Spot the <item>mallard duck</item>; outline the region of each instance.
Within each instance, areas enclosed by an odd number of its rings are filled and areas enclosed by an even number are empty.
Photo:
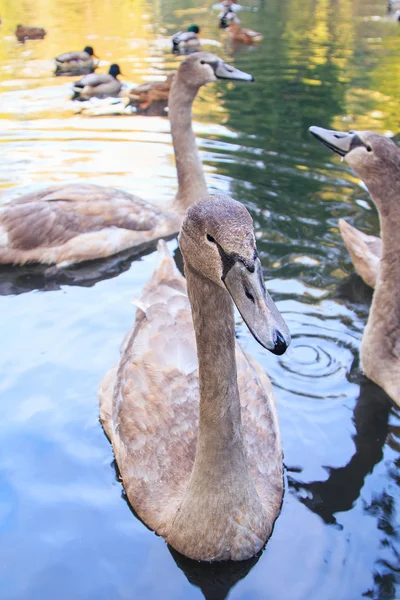
[[[117,78],[121,73],[119,66],[116,64],[112,64],[109,69],[109,74],[94,74],[94,73],[87,75],[73,84],[73,88],[74,94],[72,98],[74,100],[86,100],[93,97],[101,98],[108,97],[117,97],[122,89],[122,83]]]
[[[15,33],[18,41],[23,42],[26,40],[44,39],[46,32],[44,28],[38,27],[29,26],[25,26],[18,24],[16,28]]]
[[[174,73],[170,73],[164,81],[160,82],[148,82],[138,86],[129,91],[128,95],[131,105],[139,105],[142,110],[147,109],[153,102],[168,101],[169,94],[172,83],[174,77]]]
[[[182,62],[174,78],[169,101],[169,115],[178,176],[178,192],[169,210],[163,211],[133,195],[112,188],[80,183],[52,187],[20,197],[0,206],[0,264],[39,262],[45,264],[55,264],[60,268],[91,259],[108,257],[130,248],[137,248],[138,252],[152,245],[159,238],[171,236],[177,233],[186,208],[196,199],[207,194],[207,188],[192,126],[192,104],[201,86],[221,79],[235,81],[253,81],[252,76],[226,64],[223,60],[211,53],[195,53]]]
[[[369,131],[345,133],[327,130],[317,127],[311,127],[310,131],[317,139],[344,158],[359,177],[363,180],[380,215],[381,231],[380,258],[374,293],[367,324],[362,338],[361,349],[361,364],[366,375],[385,390],[385,391],[400,407],[400,239],[398,234],[400,226],[400,214],[398,208],[398,202],[400,194],[400,150],[393,141],[384,136]]]
[[[197,35],[200,33],[200,29],[197,25],[193,24],[188,27],[187,31],[180,31],[173,35],[172,38],[173,52],[177,52],[194,51],[200,47],[200,40]]]
[[[93,57],[95,57],[94,51],[91,46],[86,46],[82,52],[69,52],[62,54],[55,58],[56,66],[55,75],[58,76],[62,75],[67,76],[86,75],[94,72],[95,69],[98,65],[98,61],[94,61]]]
[[[242,27],[239,19],[236,16],[236,20],[229,25],[227,29],[229,38],[234,42],[238,42],[247,45],[251,45],[258,42],[262,40],[263,38],[262,34],[250,29]]]
[[[133,509],[144,522],[180,553],[193,559],[206,561],[245,560],[259,552],[270,535],[281,506],[283,491],[283,464],[278,418],[271,382],[256,361],[243,351],[235,339],[234,303],[257,341],[274,354],[283,354],[290,342],[290,334],[285,322],[265,289],[261,264],[257,254],[252,218],[242,204],[224,196],[209,196],[188,209],[180,231],[179,243],[184,261],[186,281],[176,268],[163,241],[159,243],[159,265],[137,302],[136,323],[124,340],[118,365],[105,376],[99,391],[101,421],[112,445],[125,490]]]
[[[223,29],[227,28],[231,25],[235,23],[240,23],[240,19],[239,19],[234,11],[228,6],[224,8],[224,10],[218,15],[219,21],[219,27]]]

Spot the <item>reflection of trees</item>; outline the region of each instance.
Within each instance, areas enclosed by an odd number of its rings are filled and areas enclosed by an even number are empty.
[[[365,378],[361,383],[359,396],[353,415],[353,420],[356,430],[354,437],[355,452],[347,464],[339,468],[326,468],[329,477],[324,481],[300,482],[292,476],[288,478],[289,488],[299,501],[321,517],[328,524],[336,524],[336,513],[350,511],[359,497],[366,477],[382,459],[384,444],[394,433],[388,422],[392,404],[383,390]],[[400,476],[400,459],[398,458],[388,465],[385,489],[374,495],[369,503],[364,503],[363,510],[365,514],[375,519],[377,528],[380,533],[380,557],[375,560],[373,575],[373,588],[365,591],[362,596],[376,600],[393,600],[396,595],[396,585],[400,584],[400,564],[399,521],[396,512],[396,500],[399,496]]]
[[[365,379],[361,382],[360,393],[353,415],[353,420],[356,430],[354,437],[355,452],[349,461],[344,467],[336,468],[326,468],[328,475],[327,480],[305,483],[296,481],[293,477],[289,477],[289,485],[300,501],[314,512],[320,515],[326,523],[336,523],[335,513],[351,510],[355,502],[358,498],[366,476],[370,473],[383,456],[383,448],[388,432],[388,421],[391,402],[383,390],[369,380]]]

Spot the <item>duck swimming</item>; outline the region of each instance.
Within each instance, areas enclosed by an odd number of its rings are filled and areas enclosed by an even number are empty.
[[[27,40],[31,40],[42,39],[46,36],[46,32],[44,28],[31,26],[26,26],[18,24],[16,28],[15,33],[18,41],[23,43]]]
[[[112,64],[109,69],[109,74],[97,74],[91,73],[74,83],[73,88],[74,94],[71,100],[87,100],[93,97],[101,98],[108,97],[117,97],[122,89],[122,84],[117,78],[121,73],[119,66],[116,64]]]
[[[159,102],[168,102],[169,94],[175,73],[170,73],[164,81],[158,82],[159,81],[147,82],[134,88],[128,92],[128,95],[131,105],[138,105],[141,110],[146,110],[152,103]]]
[[[86,46],[82,52],[68,52],[60,55],[55,58],[56,66],[55,75],[58,76],[64,75],[65,76],[71,76],[84,75],[93,73],[98,63],[94,61],[93,57],[95,57],[94,51],[91,46]]]
[[[193,24],[188,27],[187,31],[180,31],[172,36],[172,51],[178,53],[193,52],[199,49],[200,45],[200,40],[197,35],[200,33],[200,29],[197,25]]]
[[[101,421],[110,440],[129,501],[141,519],[180,553],[193,559],[209,561],[244,560],[253,556],[262,548],[270,535],[281,506],[283,491],[283,463],[278,418],[271,382],[257,362],[241,348],[235,339],[234,303],[258,343],[273,353],[282,354],[290,343],[288,327],[265,289],[260,261],[257,254],[252,219],[243,205],[225,196],[208,196],[188,208],[180,233],[179,242],[184,261],[186,281],[178,271],[163,242],[159,242],[159,264],[137,302],[136,323],[123,342],[119,364],[106,375],[99,389]]]
[[[169,116],[178,177],[178,191],[169,211],[162,210],[136,196],[123,191],[91,184],[76,183],[46,188],[41,191],[27,194],[0,205],[0,264],[21,264],[32,262],[56,265],[61,268],[83,261],[111,256],[129,248],[134,248],[141,251],[163,237],[171,236],[177,233],[186,210],[198,197],[207,195],[205,178],[192,127],[192,104],[201,86],[220,80],[241,81],[252,81],[253,77],[225,63],[222,59],[211,53],[196,53],[186,58],[181,64],[174,78],[170,93],[169,106]]]
[[[381,228],[381,237],[379,266],[375,280],[375,289],[368,319],[361,343],[361,364],[366,375],[381,387],[400,407],[400,243],[399,239],[400,215],[398,208],[400,192],[400,150],[393,141],[386,137],[369,131],[356,131],[345,133],[327,130],[317,127],[311,127],[310,132],[320,141],[343,157],[354,171],[364,182],[379,213]],[[371,248],[374,244],[367,240],[364,244]],[[373,254],[377,251],[375,247]]]

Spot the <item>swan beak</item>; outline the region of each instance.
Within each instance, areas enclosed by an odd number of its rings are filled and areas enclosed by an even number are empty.
[[[215,75],[217,79],[222,79],[234,81],[254,81],[254,77],[252,75],[245,72],[241,71],[222,61],[218,61],[214,69]]]
[[[356,132],[353,131],[348,133],[339,132],[334,130],[329,130],[314,126],[310,126],[309,131],[314,137],[325,145],[330,149],[343,157],[353,149],[356,145],[363,145]]]
[[[223,279],[225,285],[248,328],[257,341],[264,347],[273,353],[279,355],[283,354],[289,345],[291,340],[290,332],[282,316],[265,287],[260,260],[257,257],[251,269],[238,259],[229,270]]]

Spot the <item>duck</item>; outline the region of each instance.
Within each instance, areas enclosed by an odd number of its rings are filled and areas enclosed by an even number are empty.
[[[270,535],[282,503],[283,489],[283,468],[278,416],[271,382],[259,364],[240,347],[235,338],[234,304],[259,345],[278,355],[283,354],[290,343],[289,329],[265,288],[260,260],[257,253],[252,218],[243,205],[227,196],[211,195],[200,200],[188,208],[180,230],[179,243],[184,263],[185,279],[177,270],[164,241],[159,242],[159,263],[136,303],[136,322],[123,341],[119,363],[106,374],[99,388],[100,420],[111,443],[127,497],[138,517],[177,551],[192,559],[204,561],[246,560],[259,552]]]
[[[260,42],[263,38],[262,34],[253,30],[247,28],[243,28],[237,16],[234,21],[230,23],[228,27],[227,26],[228,35],[231,41],[236,42],[247,45],[251,45]]]
[[[164,81],[155,81],[147,82],[132,89],[128,93],[131,105],[138,105],[141,110],[146,110],[153,102],[168,102],[169,94],[175,73],[170,73]]]
[[[46,32],[44,28],[31,26],[26,26],[18,24],[16,28],[15,33],[18,41],[24,43],[27,39],[31,40],[42,39],[46,36]]]
[[[118,64],[111,64],[108,74],[96,74],[92,73],[85,76],[73,84],[73,90],[74,94],[71,100],[87,100],[94,97],[100,98],[109,97],[117,97],[121,91],[122,87],[122,83],[117,78],[121,73],[120,68]]]
[[[240,23],[240,19],[237,16],[233,9],[232,9],[229,5],[224,7],[223,11],[218,15],[219,23],[219,28],[224,29],[228,28],[230,25],[236,23]]]
[[[379,213],[381,232],[381,240],[374,248],[373,255],[379,250],[379,262],[372,301],[366,327],[362,336],[361,349],[361,364],[366,376],[380,386],[395,403],[400,406],[400,256],[398,229],[400,225],[400,219],[398,209],[398,200],[400,193],[400,150],[392,140],[382,135],[368,131],[352,131],[348,133],[328,130],[314,126],[309,129],[315,137],[329,148],[343,157],[353,170],[364,182]],[[365,245],[371,247],[371,241],[364,238]],[[362,238],[357,232],[357,241]]]
[[[60,55],[55,58],[56,66],[55,75],[58,76],[62,75],[67,76],[86,75],[94,72],[99,63],[94,61],[93,57],[96,57],[93,48],[90,46],[86,46],[82,52],[68,52]]]
[[[195,24],[193,24],[188,27],[186,31],[180,31],[172,36],[172,51],[178,53],[184,53],[188,51],[192,52],[198,50],[200,46],[200,39],[197,37],[200,32],[200,27]]]
[[[216,55],[204,52],[190,55],[180,65],[172,84],[169,101],[169,116],[178,177],[178,191],[168,210],[162,210],[134,195],[123,191],[92,184],[75,183],[49,187],[23,195],[0,205],[0,264],[21,264],[36,262],[62,269],[79,262],[108,257],[128,249],[134,249],[140,252],[154,244],[158,239],[176,235],[186,210],[198,196],[207,194],[205,178],[192,127],[192,104],[201,86],[221,80],[253,82],[252,76],[229,65]]]

